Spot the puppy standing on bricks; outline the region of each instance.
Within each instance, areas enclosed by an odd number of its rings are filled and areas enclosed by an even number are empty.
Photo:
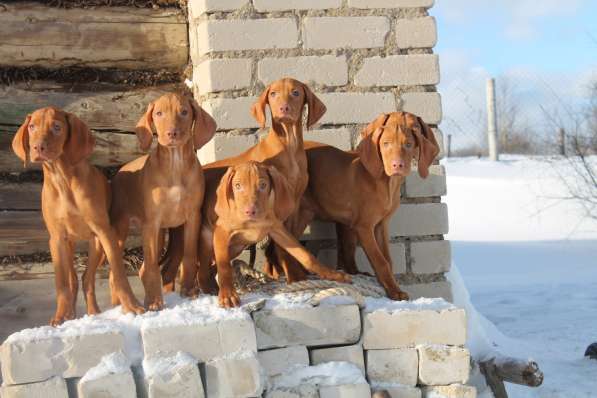
[[[355,261],[357,237],[375,271],[377,277],[391,299],[398,300],[408,299],[408,295],[400,289],[392,273],[392,261],[389,249],[388,221],[400,205],[400,189],[405,178],[410,174],[412,158],[418,153],[418,173],[425,179],[429,173],[428,169],[439,152],[439,147],[430,128],[417,116],[403,111],[380,115],[364,129],[361,135],[362,140],[355,152],[346,152],[333,147],[313,142],[305,142],[309,171],[309,184],[301,204],[301,217],[304,228],[313,218],[336,222],[338,240],[338,263],[350,274],[358,273]]]
[[[149,105],[146,112],[137,125],[136,133],[143,150],[148,150],[152,143],[154,125],[158,139],[158,145],[150,154],[139,158],[122,167],[113,180],[113,204],[111,210],[111,220],[117,232],[120,246],[124,244],[131,220],[139,222],[142,227],[143,249],[144,262],[140,272],[145,291],[145,305],[150,310],[159,310],[163,308],[163,300],[158,258],[161,246],[160,241],[160,229],[185,225],[182,262],[188,267],[190,263],[195,266],[197,259],[197,241],[201,217],[200,210],[204,193],[204,178],[201,166],[196,156],[196,150],[200,148],[212,138],[216,130],[216,122],[192,99],[176,94],[166,94]]]
[[[49,244],[55,275],[57,309],[50,323],[56,326],[76,316],[75,309],[78,290],[78,280],[73,262],[75,241],[86,239],[89,243],[89,265],[82,278],[88,314],[100,313],[95,297],[95,266],[90,265],[101,261],[103,248],[110,264],[110,283],[113,296],[121,303],[123,312],[141,313],[145,311],[136,300],[127,279],[122,259],[122,248],[118,246],[116,235],[110,224],[108,214],[111,199],[109,182],[100,171],[88,163],[87,159],[93,151],[95,140],[88,127],[77,116],[51,107],[37,110],[27,117],[13,139],[12,146],[14,151],[23,161],[42,162],[44,177],[42,193],[42,213],[50,238]]]
[[[308,181],[307,164],[303,143],[302,124],[303,109],[308,106],[307,128],[311,126],[322,117],[326,110],[324,105],[305,84],[290,78],[285,78],[269,84],[252,107],[252,114],[262,127],[266,126],[266,105],[270,107],[272,118],[272,125],[266,138],[240,155],[209,164],[205,166],[206,180],[206,189],[215,191],[221,177],[229,166],[236,165],[251,160],[274,166],[287,179],[291,192],[289,197],[290,215],[285,224],[292,236],[298,237],[302,231],[297,231],[294,218]],[[181,227],[171,231],[171,237],[163,270],[164,284],[167,289],[172,290],[175,277],[180,261],[182,249]],[[324,278],[347,282],[351,279],[348,275],[331,270],[316,261],[304,263],[308,270]],[[304,279],[305,275],[302,268],[288,258],[287,254],[280,250],[278,258],[284,258],[282,265],[289,283]],[[181,292],[191,291],[196,284],[197,267],[188,268],[183,265]],[[210,292],[213,288],[209,281],[200,281],[202,290]],[[212,245],[210,238],[201,237],[201,245]]]

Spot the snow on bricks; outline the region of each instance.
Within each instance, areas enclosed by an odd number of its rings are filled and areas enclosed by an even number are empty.
[[[257,337],[257,345],[259,349],[263,349],[295,345],[318,346],[341,344],[353,344],[357,342],[360,336],[361,326],[359,308],[355,305],[347,305],[347,306],[329,307],[324,306],[316,308],[309,307],[286,309],[277,309],[260,311],[253,314]]]
[[[198,365],[198,361],[190,355],[185,353],[180,352],[173,356],[150,359],[143,361],[143,371],[145,378],[146,389],[148,398],[175,398],[179,397],[192,398],[204,398],[205,395]]]
[[[420,299],[413,302],[393,302],[389,305],[383,304],[384,300],[368,298],[367,305],[363,317],[363,345],[365,349],[389,349],[413,346],[420,344],[440,344],[460,346],[464,345],[466,340],[466,318],[465,311],[454,306],[441,299]]]
[[[130,366],[130,362],[122,352],[116,352],[111,354],[104,356],[99,364],[88,371],[85,374],[79,381],[77,385],[78,398],[96,398],[100,397],[121,398],[135,397],[137,395],[135,381]]]
[[[3,343],[0,359],[4,384],[15,384],[32,383],[46,380],[54,376],[58,376],[66,378],[75,377],[82,377],[86,371],[98,364],[103,356],[116,351],[124,351],[125,347],[124,335],[112,326],[101,326],[98,321],[91,329],[86,329],[86,334],[80,334],[73,322],[69,322],[57,329],[47,326],[35,329],[28,329],[12,335]]]

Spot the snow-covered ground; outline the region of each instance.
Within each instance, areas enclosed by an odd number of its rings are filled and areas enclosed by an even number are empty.
[[[597,222],[586,217],[580,204],[559,199],[567,195],[558,176],[569,171],[564,162],[547,162],[543,159],[509,156],[497,164],[484,159],[466,158],[444,160],[448,178],[448,203],[454,264],[458,269],[450,277],[458,279],[458,270],[469,292],[472,303],[480,314],[478,321],[485,329],[474,332],[483,340],[483,334],[505,354],[536,359],[545,374],[544,384],[536,389],[507,385],[511,397],[573,398],[597,396],[597,361],[583,358],[584,350],[591,343],[597,341]],[[481,347],[473,347],[473,351],[482,351]]]

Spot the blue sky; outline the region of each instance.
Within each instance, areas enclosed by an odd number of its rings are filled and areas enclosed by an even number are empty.
[[[583,105],[587,103],[589,82],[597,81],[597,0],[436,0],[436,5],[429,11],[437,20],[439,41],[434,51],[440,55],[441,81],[438,89],[442,95],[444,116],[441,127],[445,134],[452,134],[455,147],[485,144],[485,82],[488,77],[496,77],[498,93],[506,87],[518,105],[517,125],[522,129],[530,125],[538,135],[548,136],[554,132],[553,121],[545,120],[546,111],[560,115],[579,113]]]

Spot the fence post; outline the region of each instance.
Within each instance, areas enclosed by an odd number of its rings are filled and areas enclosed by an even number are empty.
[[[446,150],[446,155],[449,159],[451,156],[451,145],[452,135],[448,133],[447,138],[445,152]]]
[[[495,79],[490,77],[487,81],[486,91],[487,103],[488,133],[489,159],[493,161],[499,161],[499,156],[497,134],[497,115],[495,87]]]
[[[566,143],[565,132],[564,128],[560,128],[558,132],[558,139],[559,149],[560,155],[565,156],[566,156]]]

